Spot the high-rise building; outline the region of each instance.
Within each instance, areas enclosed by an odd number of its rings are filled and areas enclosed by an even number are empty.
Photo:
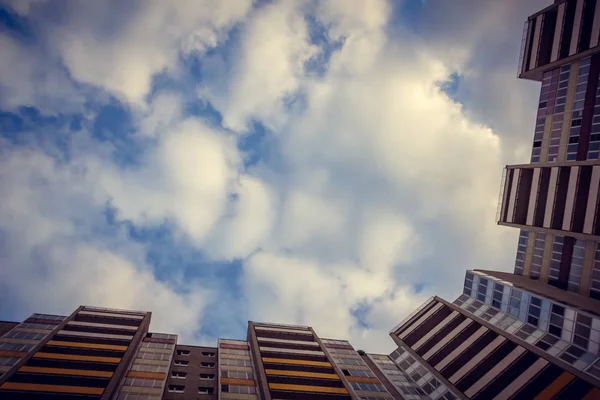
[[[600,299],[600,193],[600,5],[596,0],[560,0],[528,18],[524,26],[519,63],[519,78],[541,81],[541,88],[530,163],[507,166],[504,173],[497,217],[499,224],[521,228],[514,272],[584,296]]]
[[[205,347],[177,344],[178,335],[149,332],[151,314],[147,312],[81,306],[68,316],[34,314],[22,323],[3,322],[0,326],[3,332],[0,338],[0,399],[31,399],[88,398],[127,400],[138,399],[327,399],[403,399],[392,381],[375,366],[378,358],[355,350],[347,340],[320,338],[311,327],[249,322],[247,340],[219,339],[216,347]],[[414,382],[407,381],[415,393],[424,395]]]
[[[592,355],[581,348],[522,321],[511,312],[512,296],[504,306],[510,312],[506,313],[466,294],[453,304],[434,296],[389,333],[399,346],[391,356],[393,362],[426,392],[433,394],[432,390],[444,386],[458,398],[467,399],[531,399],[535,398],[554,399],[591,399],[600,398],[600,381],[598,373],[598,352]],[[519,293],[523,296],[515,306],[520,316],[551,319],[554,308],[550,301],[536,297],[519,288]],[[580,311],[563,309],[562,330],[594,332],[595,338],[599,333],[586,324],[596,326],[600,321]],[[507,282],[498,280],[504,289],[511,286]],[[493,298],[495,291],[490,294],[486,288],[486,296]],[[531,297],[524,303],[525,294]],[[515,290],[512,286],[509,295]]]

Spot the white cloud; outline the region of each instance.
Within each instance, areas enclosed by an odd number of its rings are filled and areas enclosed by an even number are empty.
[[[97,182],[95,190],[100,200],[110,199],[112,205],[117,209],[119,218],[129,220],[141,225],[159,226],[166,222],[174,222],[180,227],[183,233],[191,237],[196,243],[200,243],[225,211],[229,192],[236,176],[235,170],[239,161],[234,142],[225,136],[214,131],[198,120],[188,119],[175,127],[159,141],[156,148],[149,150],[141,167],[120,171],[102,160],[92,159],[89,164]]]
[[[0,34],[0,50],[3,54],[0,58],[0,104],[4,109],[11,110],[20,106],[35,106],[44,111],[59,111],[68,112],[79,111],[84,102],[84,93],[77,93],[65,70],[56,66],[52,57],[44,52],[40,47],[32,44],[24,44],[5,34]]]
[[[61,165],[40,152],[13,149],[10,154],[4,154],[0,159],[0,183],[4,189],[0,194],[0,255],[0,279],[5,290],[15,290],[14,306],[23,313],[40,312],[69,314],[77,305],[82,304],[153,311],[153,329],[170,331],[180,334],[184,340],[193,340],[199,329],[204,308],[209,301],[210,290],[195,282],[184,282],[174,274],[166,281],[158,281],[145,259],[145,248],[128,240],[124,232],[118,230],[109,237],[98,235],[103,229],[103,209],[94,205],[90,198],[91,193],[90,182],[82,171],[74,165]]]
[[[232,0],[224,1],[206,0],[200,1],[184,0],[175,2],[153,1],[139,2],[106,1],[102,2],[71,2],[64,7],[65,16],[55,23],[45,18],[48,12],[47,3],[30,3],[27,11],[29,16],[48,37],[54,49],[61,58],[75,80],[101,87],[129,102],[141,105],[150,90],[153,76],[164,71],[175,72],[180,51],[184,54],[201,53],[225,39],[228,30],[245,16],[251,7],[252,0]]]
[[[224,118],[224,125],[237,131],[244,131],[249,120],[253,118],[259,119],[271,127],[279,127],[285,120],[285,96],[293,96],[300,87],[300,80],[304,74],[304,64],[317,53],[318,48],[308,42],[308,28],[300,7],[303,2],[278,1],[259,8],[245,25],[242,34],[244,40],[239,51],[239,57],[225,88],[215,86],[209,82],[207,87],[200,92],[220,107]],[[228,93],[225,100],[221,94],[222,89]]]
[[[323,336],[348,337],[367,350],[386,351],[392,344],[381,336],[429,295],[456,296],[467,268],[512,269],[516,232],[496,227],[494,221],[500,174],[507,156],[506,127],[527,132],[526,114],[511,106],[510,95],[497,102],[474,86],[486,73],[475,53],[487,22],[473,25],[473,32],[452,26],[446,29],[465,42],[451,47],[442,32],[424,43],[402,27],[388,27],[393,4],[364,0],[349,8],[344,0],[314,3],[273,2],[248,13],[249,3],[236,3],[232,9],[206,1],[204,5],[149,3],[123,13],[126,17],[107,26],[116,35],[106,37],[102,24],[116,13],[104,4],[78,4],[69,11],[66,27],[45,26],[72,76],[136,103],[137,139],[151,140],[138,164],[122,168],[111,162],[111,147],[88,138],[75,147],[71,161],[59,165],[39,151],[19,152],[5,142],[1,162],[0,225],[15,244],[5,261],[11,265],[25,265],[28,279],[60,285],[67,275],[74,279],[53,303],[65,310],[73,299],[97,302],[109,295],[112,307],[150,307],[160,316],[170,307],[178,310],[174,316],[159,317],[158,326],[175,328],[188,337],[194,335],[208,296],[223,297],[194,282],[182,282],[180,270],[174,267],[166,282],[157,280],[144,258],[146,250],[125,237],[96,239],[94,232],[105,225],[98,214],[109,201],[119,218],[143,228],[173,224],[176,235],[217,261],[241,258],[243,266],[239,284],[248,308],[237,313],[239,318],[310,324]],[[183,98],[178,92],[160,92],[144,105],[153,74],[176,69],[178,51],[200,53],[222,41],[228,28],[247,15],[240,32],[240,41],[221,54],[202,55],[203,71],[210,79],[199,93],[222,113],[225,128],[244,133],[254,118],[275,131],[268,139],[273,157],[265,157],[256,166],[246,169],[236,142],[240,137],[184,115]],[[308,19],[313,17],[327,28],[328,38],[344,42],[319,75],[306,70],[306,62],[326,52],[310,41]],[[465,73],[464,85],[471,90],[468,107],[461,106],[438,88],[455,70]],[[502,68],[494,71],[489,88],[519,84]],[[6,282],[26,294],[25,283],[13,267],[5,272]],[[520,40],[520,29],[510,33],[491,20],[493,31]],[[472,105],[476,98],[499,106],[499,111]],[[521,13],[514,3],[500,14],[506,18]],[[41,290],[30,300],[37,305],[47,291]],[[48,265],[38,266],[35,254],[43,254]],[[33,4],[28,15],[38,15],[43,6]],[[90,278],[99,284],[97,290],[85,285]],[[131,286],[130,293],[113,294],[111,287],[118,291]],[[15,79],[24,80],[32,73],[25,71]],[[515,116],[515,123],[498,123]]]

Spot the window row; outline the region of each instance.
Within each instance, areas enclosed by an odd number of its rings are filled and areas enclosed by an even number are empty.
[[[376,392],[387,392],[387,391],[384,386],[379,384],[361,383],[355,382],[351,382],[353,389],[358,390]]]
[[[162,349],[172,349],[176,345],[167,343],[146,342],[142,342],[140,347],[143,348]]]
[[[6,343],[0,343],[0,350],[5,351],[17,351],[28,352],[34,348],[36,346],[33,344],[28,344]]]
[[[131,393],[123,392],[118,395],[117,400],[160,400],[162,396],[153,395],[149,394],[135,393]]]
[[[220,365],[227,366],[236,366],[251,367],[252,365],[251,361],[249,360],[245,360],[229,359],[225,358],[220,360]]]
[[[19,331],[14,329],[7,333],[2,337],[7,338],[14,338],[18,339],[35,340],[40,340],[46,336],[48,334],[36,333]]]
[[[164,380],[153,379],[137,378],[129,378],[129,377],[125,379],[123,386],[128,386],[142,387],[155,388],[163,388]]]
[[[170,360],[171,356],[170,352],[166,354],[164,353],[147,352],[139,351],[136,358],[140,359],[151,360]]]
[[[153,372],[164,373],[168,372],[169,368],[169,366],[163,365],[154,365],[148,364],[134,363],[131,368],[132,371],[149,372]]]
[[[254,380],[254,376],[253,372],[241,371],[236,371],[222,370],[221,372],[221,376],[225,378],[244,379]]]
[[[54,329],[57,325],[50,324],[30,323],[21,323],[18,327],[18,328],[31,329],[48,330],[50,331]]]
[[[255,386],[230,385],[221,385],[221,391],[227,393],[249,394],[256,394],[257,390]]]
[[[231,349],[223,348],[219,350],[221,354],[238,355],[243,355],[247,356],[250,354],[249,350],[245,350]]]

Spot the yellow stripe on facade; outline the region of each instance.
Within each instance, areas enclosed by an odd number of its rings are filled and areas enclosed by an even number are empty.
[[[59,385],[37,384],[13,382],[4,382],[0,387],[0,389],[7,390],[34,391],[43,392],[64,393],[81,394],[100,395],[104,392],[104,388],[89,387],[71,386]]]
[[[113,345],[101,344],[72,342],[51,340],[47,342],[47,345],[52,346],[73,347],[80,348],[101,349],[105,350],[126,351],[128,346]]]
[[[348,392],[345,388],[327,387],[317,386],[301,385],[287,384],[273,383],[269,383],[269,388],[272,390],[280,390],[297,391],[304,392],[327,393],[344,394],[348,394]]]
[[[329,362],[311,361],[307,360],[289,359],[264,357],[262,359],[264,363],[277,363],[281,364],[304,365],[317,366],[328,367],[333,367]]]
[[[304,377],[313,378],[328,379],[339,380],[340,378],[337,374],[329,373],[318,373],[302,371],[277,370],[274,369],[266,369],[265,372],[267,375],[288,376]]]
[[[86,356],[66,354],[47,353],[43,352],[37,352],[32,358],[54,359],[61,360],[84,361],[96,362],[113,363],[119,363],[122,358],[112,357],[106,357]]]
[[[19,368],[18,372],[24,372],[45,374],[66,375],[82,376],[99,377],[104,377],[109,378],[113,376],[113,373],[108,371],[81,370],[77,369],[51,368],[43,367],[25,366]]]

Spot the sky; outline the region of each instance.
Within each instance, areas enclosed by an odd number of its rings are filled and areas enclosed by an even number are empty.
[[[181,343],[214,344],[217,337],[244,339],[248,320],[312,325],[321,337],[348,339],[358,348],[377,353],[394,349],[387,332],[430,296],[438,295],[451,301],[461,293],[465,269],[513,270],[518,230],[496,226],[495,217],[503,165],[528,161],[540,83],[516,79],[522,25],[528,16],[552,2],[548,0],[333,0],[263,1],[241,0],[106,0],[102,1],[0,0],[0,320],[21,320],[33,312],[69,315],[80,304],[152,311],[152,331],[179,333]]]

